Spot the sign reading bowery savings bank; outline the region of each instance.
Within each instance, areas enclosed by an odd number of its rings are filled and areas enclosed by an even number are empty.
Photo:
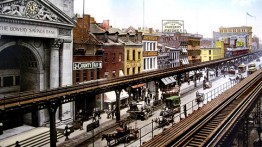
[[[92,61],[90,62],[74,62],[73,65],[73,69],[76,70],[91,69],[103,68],[102,67],[102,61]]]
[[[0,35],[4,35],[19,36],[23,36],[38,37],[53,38],[57,38],[58,36],[58,29],[56,28],[47,27],[43,26],[37,26],[22,24],[13,24],[1,22],[0,25]]]
[[[162,32],[165,33],[173,33],[177,32],[184,33],[184,21],[182,20],[162,20]]]

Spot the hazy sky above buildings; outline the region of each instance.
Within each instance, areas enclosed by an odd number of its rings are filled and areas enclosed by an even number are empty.
[[[185,28],[188,33],[198,33],[204,35],[204,37],[212,37],[212,31],[218,31],[220,26],[227,27],[242,26],[247,25],[253,27],[253,35],[259,36],[262,41],[262,16],[258,15],[262,13],[262,0],[90,0],[85,0],[85,14],[90,14],[97,22],[101,22],[104,20],[110,20],[110,25],[119,28],[125,28],[132,26],[136,28],[145,26],[146,27],[153,27],[151,28],[162,30],[162,20],[184,20]],[[75,0],[74,9],[75,13],[83,14],[83,0]],[[247,12],[254,17],[246,16]],[[143,1],[144,1],[144,10],[143,7]]]

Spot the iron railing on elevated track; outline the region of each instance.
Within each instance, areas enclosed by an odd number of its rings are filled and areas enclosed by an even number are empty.
[[[180,122],[176,125],[171,128],[170,128],[163,133],[156,136],[155,136],[153,140],[150,140],[143,145],[144,146],[152,146],[153,144],[156,146],[170,146],[174,144],[174,142],[182,143],[180,137],[182,137],[184,141],[189,141],[190,139],[185,138],[188,137],[185,133],[186,132],[193,130],[193,128],[197,125],[202,125],[202,123],[199,123],[198,120],[204,120],[201,118],[205,118],[204,112],[207,111],[208,115],[206,116],[210,116],[208,110],[214,112],[212,111],[217,110],[213,108],[218,105],[219,106],[222,101],[219,99],[227,99],[227,96],[230,97],[234,94],[243,92],[238,89],[239,88],[240,88],[239,85],[235,85],[239,87],[235,87],[234,86],[234,90],[227,91],[226,93],[221,95],[217,98],[216,97],[216,102],[212,102],[214,103],[213,105],[215,106],[210,105],[208,108],[202,107],[202,109],[206,109],[201,112],[196,111],[195,115],[191,115],[188,117],[191,117],[190,122],[185,119],[182,123]],[[247,85],[249,88],[251,84],[252,85],[256,85],[258,84],[253,84],[249,82],[253,80],[251,79],[256,79],[256,82],[260,82],[260,92],[261,95],[261,70],[258,70],[255,75],[252,75],[243,81],[242,84],[240,83],[243,87]],[[235,96],[233,99],[240,99]],[[212,139],[212,137],[205,137],[205,138],[209,139],[208,138]],[[259,92],[255,94],[259,95]],[[191,137],[194,138],[194,136]],[[224,89],[223,87],[222,90]],[[248,106],[250,105],[245,105]],[[213,124],[212,127],[214,126]],[[187,128],[188,130],[185,129]],[[203,142],[202,140],[201,143]],[[178,145],[179,146],[182,144]]]

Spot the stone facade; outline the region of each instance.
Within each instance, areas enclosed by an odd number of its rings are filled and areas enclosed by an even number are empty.
[[[72,53],[73,42],[72,30],[75,25],[74,20],[72,20],[73,8],[73,1],[69,0],[68,11],[66,15],[63,11],[64,9],[62,3],[64,4],[65,0],[58,0],[54,3],[47,0],[36,1],[28,0],[2,0],[0,6],[0,57],[0,91],[4,93],[1,93],[0,98],[5,93],[22,92],[25,91],[39,91],[56,88],[72,84]],[[36,126],[40,126],[49,121],[47,110],[39,110],[34,118],[37,120],[32,119],[32,114],[14,116],[6,118],[4,123],[7,124],[15,117],[19,118],[19,123],[17,125],[23,123]],[[57,120],[59,121],[71,118],[73,117],[72,103],[68,103],[60,107],[59,114],[57,111]],[[16,126],[16,125],[10,126],[5,126],[8,128]]]

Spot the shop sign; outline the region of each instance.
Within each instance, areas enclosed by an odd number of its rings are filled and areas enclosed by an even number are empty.
[[[89,69],[93,69],[102,68],[102,61],[94,61],[92,62],[74,62],[73,65],[73,70],[78,70]]]
[[[149,57],[154,56],[158,56],[158,52],[156,51],[144,51],[143,53],[143,57]]]
[[[153,41],[157,41],[158,39],[158,37],[156,36],[144,35],[143,38],[143,40]]]

